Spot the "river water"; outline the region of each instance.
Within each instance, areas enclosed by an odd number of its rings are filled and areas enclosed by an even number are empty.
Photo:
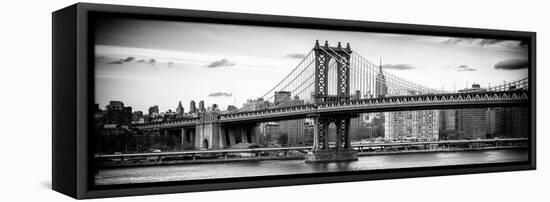
[[[309,164],[304,162],[304,160],[279,160],[239,162],[208,164],[190,164],[144,167],[124,168],[103,169],[98,172],[95,177],[96,185],[126,184],[133,183],[158,182],[204,179],[240,177],[312,173],[345,171],[368,170],[399,168],[426,167],[432,166],[455,165],[509,162],[525,161],[529,159],[527,150],[493,150],[491,151],[442,152],[438,153],[420,153],[389,155],[369,156],[360,156],[358,161],[349,162]]]

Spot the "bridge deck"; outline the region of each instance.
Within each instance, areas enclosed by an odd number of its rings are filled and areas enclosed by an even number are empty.
[[[281,108],[242,112],[226,114],[221,114],[217,122],[225,124],[234,124],[250,122],[275,121],[281,120],[305,118],[312,114],[362,113],[407,110],[422,110],[433,109],[495,107],[508,106],[526,106],[528,103],[528,98],[529,92],[524,90],[515,90],[511,91],[485,92],[460,93],[438,94],[428,94],[409,96],[394,96],[382,98],[362,99],[331,103],[327,103],[316,105],[304,105]],[[132,126],[139,129],[157,129],[166,128],[189,127],[199,123],[199,119],[143,124]]]

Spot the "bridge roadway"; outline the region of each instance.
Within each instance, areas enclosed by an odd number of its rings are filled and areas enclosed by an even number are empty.
[[[218,119],[212,121],[224,124],[232,124],[284,120],[304,118],[312,115],[335,114],[344,114],[378,112],[413,110],[443,109],[462,108],[500,107],[513,106],[528,106],[528,90],[512,90],[510,91],[486,92],[458,93],[436,94],[428,94],[408,96],[394,96],[381,98],[361,99],[315,105],[304,105],[255,111],[240,112],[236,113],[220,114]],[[192,119],[155,123],[137,124],[132,127],[139,129],[160,129],[184,127],[192,127],[204,120],[197,118]]]
[[[133,157],[148,157],[153,156],[157,157],[161,156],[165,157],[170,156],[195,155],[200,154],[217,154],[240,153],[257,153],[262,152],[285,151],[301,151],[310,150],[313,148],[310,146],[303,146],[301,147],[292,147],[270,148],[261,148],[239,149],[227,149],[205,150],[175,151],[177,152],[157,152],[141,153],[119,154],[98,154],[94,155],[95,158],[102,159],[110,159]],[[416,145],[449,144],[461,144],[484,143],[493,143],[495,144],[499,142],[518,142],[527,141],[527,138],[504,138],[502,139],[489,139],[467,140],[456,140],[434,141],[408,142],[381,143],[361,144],[351,144],[351,148],[360,149],[378,147],[410,146]]]

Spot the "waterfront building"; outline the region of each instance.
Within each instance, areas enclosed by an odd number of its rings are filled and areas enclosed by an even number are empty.
[[[143,123],[145,123],[145,119],[144,114],[142,111],[134,111],[136,112],[132,112],[132,116],[131,121],[132,124]]]
[[[439,138],[439,110],[416,110],[414,111],[407,111],[389,112],[385,112],[385,138],[389,140],[427,140],[425,141],[438,140]]]
[[[447,139],[453,139],[454,136],[456,136],[456,110],[454,109],[447,109],[445,110],[441,110],[439,111],[440,115],[439,130],[439,137],[444,140]]]
[[[473,108],[471,109],[459,109],[456,111],[457,127],[457,139],[482,139],[486,137],[487,129],[486,121],[487,117],[486,118],[487,108]]]
[[[291,100],[291,92],[289,91],[276,91],[274,94],[274,104],[276,105],[280,105],[280,104],[288,101]]]
[[[237,110],[238,108],[233,105],[228,105],[227,110],[228,111],[230,112],[233,111]]]
[[[470,109],[456,109],[456,135],[449,139],[483,139],[488,136],[492,136],[491,133],[495,133],[497,126],[495,125],[496,121],[496,116],[495,112],[491,112],[490,109],[484,108],[474,108]],[[467,88],[458,90],[459,93],[478,92],[486,91],[486,89],[475,83],[471,85],[471,88]]]
[[[106,109],[106,113],[104,119],[105,123],[114,124],[118,124],[127,125],[131,123],[132,115],[132,108],[130,107],[125,107],[123,103],[120,101],[110,101],[108,106],[107,104]]]
[[[362,98],[361,95],[361,91],[360,90],[356,90],[354,95],[352,97],[353,100],[361,99]]]
[[[124,106],[123,102],[119,101],[109,101],[109,103],[106,107],[106,110],[123,110]]]
[[[241,111],[254,111],[258,110],[267,109],[269,106],[269,102],[266,101],[262,98],[255,99],[257,100],[248,99],[246,103],[244,103]]]
[[[369,136],[369,132],[373,132],[368,130],[373,128],[368,128],[367,121],[368,120],[369,120],[368,114],[361,114],[357,117],[353,118],[350,119],[349,129],[350,137],[350,141],[358,141],[363,139],[367,139]]]
[[[486,113],[487,138],[515,138],[528,137],[528,121],[529,117],[527,108],[515,107],[505,107],[501,108],[489,108]]]
[[[306,119],[296,119],[292,120],[287,120],[275,122],[269,122],[264,124],[263,127],[264,133],[266,137],[266,142],[276,143],[280,146],[297,146],[312,145],[313,141],[313,125]]]
[[[458,90],[459,93],[478,92],[480,92],[487,91],[487,89],[483,88],[481,88],[480,84],[473,83],[475,84],[472,84],[471,88],[467,88]]]

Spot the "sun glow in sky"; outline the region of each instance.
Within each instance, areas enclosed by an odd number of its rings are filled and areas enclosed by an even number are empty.
[[[520,41],[394,34],[253,26],[127,19],[101,19],[96,23],[95,68],[95,101],[102,107],[106,106],[110,100],[119,100],[136,110],[146,111],[150,106],[159,105],[161,111],[174,110],[180,100],[187,112],[191,100],[204,100],[208,106],[216,102],[223,110],[229,105],[240,107],[246,100],[260,97],[290,72],[313,47],[316,40],[323,41],[328,40],[331,46],[335,46],[337,42],[350,43],[352,50],[367,59],[376,63],[382,58],[384,70],[413,82],[432,88],[449,90],[465,88],[467,84],[478,83],[484,86],[501,84],[505,81],[512,81],[528,77],[528,47]]]

